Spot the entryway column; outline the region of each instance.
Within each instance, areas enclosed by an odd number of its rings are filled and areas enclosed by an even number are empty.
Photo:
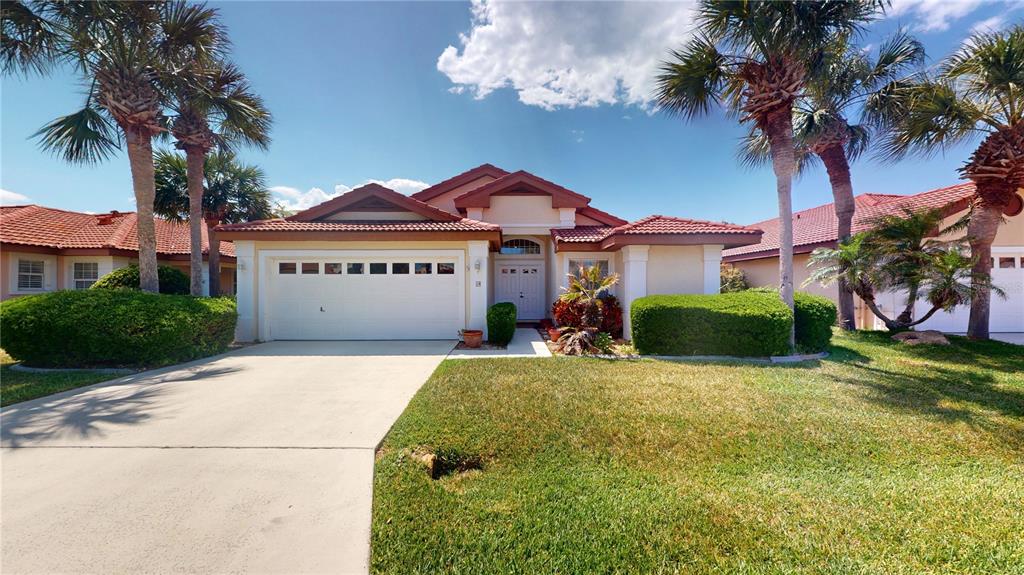
[[[468,241],[468,258],[467,267],[469,306],[466,329],[483,329],[485,340],[488,336],[486,322],[487,303],[488,297],[489,255],[489,241]]]
[[[721,253],[724,245],[703,245],[703,293],[708,294],[716,294],[720,293],[721,281],[720,282],[721,262]]]
[[[254,242],[235,240],[235,247],[237,278],[236,293],[236,303],[238,315],[235,334],[235,340],[242,342],[254,341],[257,337],[256,328],[256,285],[257,279],[255,261],[255,253]]]
[[[630,311],[633,300],[647,295],[647,267],[649,246],[643,245],[630,245],[622,248],[623,264],[623,331],[625,339],[631,339],[631,324]]]

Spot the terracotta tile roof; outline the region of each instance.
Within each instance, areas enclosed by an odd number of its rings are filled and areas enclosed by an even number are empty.
[[[615,226],[627,224],[629,222],[602,210],[593,207],[588,205],[577,209],[576,212],[578,215],[582,215],[606,224]]]
[[[218,226],[217,230],[227,232],[250,231],[284,232],[305,231],[371,232],[410,232],[419,231],[436,232],[481,231],[500,231],[500,226],[464,218],[458,221],[447,222],[423,220],[407,221],[384,220],[348,221],[292,221],[281,219],[263,220]]]
[[[852,227],[854,233],[867,230],[875,218],[883,215],[900,214],[904,208],[915,210],[950,207],[958,211],[966,206],[975,193],[974,184],[969,182],[912,195],[862,194],[855,197],[856,210]],[[795,213],[793,219],[794,247],[813,247],[836,241],[838,224],[833,204],[829,203]],[[763,257],[775,256],[779,246],[778,217],[752,225],[764,230],[761,243],[725,250],[722,257],[729,258],[764,252]]]
[[[425,202],[465,184],[485,176],[497,178],[507,175],[508,172],[498,167],[488,163],[485,163],[430,186],[418,192],[411,195],[411,197]]]
[[[132,251],[138,251],[137,230],[137,214],[132,212],[101,214],[95,215],[56,209],[35,205],[9,206],[0,209],[0,242],[8,244],[28,245],[64,249],[112,249]],[[157,218],[156,223],[157,253],[168,255],[188,254],[190,250],[189,224],[172,222]],[[225,256],[234,257],[234,245],[229,242],[221,242],[220,253]],[[203,252],[208,253],[209,245],[206,229],[203,225]]]
[[[607,237],[614,228],[613,226],[576,226],[575,228],[563,229],[552,229],[551,234],[557,241],[569,243],[590,243],[600,241]]]
[[[570,229],[552,229],[551,234],[558,242],[575,243],[591,243],[601,241],[613,235],[675,235],[720,234],[749,234],[754,237],[762,231],[756,228],[726,223],[687,219],[658,215],[653,215],[619,226],[580,226]]]

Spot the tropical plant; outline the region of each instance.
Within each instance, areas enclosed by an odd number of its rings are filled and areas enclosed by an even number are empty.
[[[567,286],[563,288],[563,293],[558,297],[562,302],[577,303],[582,306],[581,329],[598,330],[602,323],[602,309],[604,305],[603,296],[607,295],[612,287],[618,283],[619,279],[618,274],[604,275],[598,266],[581,267],[576,274],[570,273],[567,277]]]
[[[190,270],[192,295],[202,295],[202,246],[204,170],[205,159],[214,147],[229,151],[232,145],[240,143],[266,149],[269,144],[269,132],[271,117],[260,97],[252,92],[245,77],[238,68],[229,63],[216,62],[207,67],[199,63],[183,69],[170,83],[168,91],[170,95],[169,106],[176,112],[170,130],[176,141],[176,147],[184,151],[186,156],[191,248]]]
[[[230,223],[270,218],[272,214],[272,204],[264,172],[259,167],[241,163],[232,152],[218,151],[206,157],[203,170],[204,180],[200,221],[206,223],[209,241],[209,294],[214,295],[220,294],[220,243],[213,228],[220,223]],[[181,155],[167,150],[159,150],[155,159],[156,189],[154,206],[157,213],[173,221],[186,221],[191,215],[188,160]]]
[[[856,207],[849,164],[858,159],[871,144],[871,123],[863,121],[852,125],[848,118],[868,100],[892,90],[904,81],[908,72],[923,62],[925,55],[923,45],[902,30],[882,43],[875,58],[871,58],[866,51],[850,44],[848,36],[841,36],[824,51],[823,62],[808,79],[803,95],[794,102],[793,125],[797,170],[801,172],[821,161],[829,177],[837,220],[837,238],[841,243],[850,237]],[[764,133],[755,126],[741,144],[740,161],[751,166],[765,165],[771,161],[769,141]],[[855,329],[853,292],[840,280],[838,297],[841,328],[850,330]]]
[[[877,14],[879,2],[867,0],[834,1],[742,2],[727,0],[701,0],[696,21],[700,32],[681,49],[673,52],[671,61],[663,64],[658,78],[657,101],[663,109],[689,119],[706,114],[723,100],[731,112],[739,116],[741,122],[751,121],[766,135],[776,179],[779,208],[780,266],[780,296],[789,308],[793,309],[793,245],[791,187],[796,165],[793,137],[793,104],[802,95],[808,78],[823,60],[828,47],[836,38],[856,33]],[[795,345],[792,332],[789,345]]]
[[[876,122],[887,130],[887,137],[879,153],[887,159],[898,159],[910,154],[930,156],[967,142],[980,142],[959,172],[976,185],[976,196],[967,232],[974,266],[972,273],[973,288],[967,336],[976,339],[989,339],[991,246],[1002,220],[1002,214],[1024,183],[1024,25],[1019,24],[1004,32],[984,32],[973,35],[953,54],[945,59],[934,74],[923,75],[867,103]]]
[[[596,329],[580,328],[580,329],[568,327],[562,329],[562,334],[556,342],[556,350],[566,355],[583,355],[592,354],[600,351],[596,344],[598,333]]]
[[[138,216],[137,228],[139,248],[140,286],[144,291],[158,292],[155,223],[153,215],[154,181],[152,139],[166,130],[165,105],[166,85],[184,69],[218,59],[226,43],[216,10],[178,0],[152,1],[64,2],[43,0],[35,2],[4,2],[2,56],[4,72],[46,72],[56,65],[70,64],[86,83],[83,108],[50,122],[37,132],[42,146],[72,163],[94,164],[109,158],[125,143],[130,166]]]
[[[746,290],[750,287],[746,279],[745,273],[740,269],[728,263],[722,263],[720,266],[720,293],[732,293]]]

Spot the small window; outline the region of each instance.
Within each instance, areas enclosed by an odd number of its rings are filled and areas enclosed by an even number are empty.
[[[416,275],[421,275],[432,274],[433,263],[415,263],[414,269]]]
[[[303,275],[312,275],[320,273],[319,268],[319,263],[313,262],[303,262],[301,265],[301,270]]]
[[[503,242],[500,251],[501,254],[511,255],[534,254],[541,254],[541,246],[536,242],[524,239],[512,239]]]
[[[41,260],[19,260],[18,275],[18,290],[39,290],[43,289],[44,281],[44,262]]]
[[[437,273],[440,275],[453,275],[455,272],[455,263],[442,262],[437,264]]]
[[[1023,255],[1020,259],[1020,268],[1023,269],[1024,269],[1024,257]]]
[[[77,262],[73,264],[73,275],[74,289],[78,290],[87,289],[98,280],[98,262]]]
[[[360,275],[364,273],[364,263],[348,263],[346,269],[346,273],[350,275]]]
[[[296,266],[297,264],[293,262],[280,262],[279,265],[279,274],[296,274],[297,269]]]
[[[597,265],[599,268],[602,275],[608,275],[609,271],[609,265],[608,260],[585,259],[587,260],[569,260],[569,272],[573,274],[579,273],[580,268],[589,268]]]
[[[392,275],[404,275],[409,274],[410,268],[410,263],[392,263]]]
[[[339,263],[325,263],[324,268],[324,273],[327,275],[339,275],[343,273],[343,264]]]
[[[1015,268],[1015,258],[1011,257],[999,257],[999,269],[1010,269]]]
[[[369,273],[372,275],[378,275],[387,274],[387,267],[388,267],[386,263],[369,263]]]

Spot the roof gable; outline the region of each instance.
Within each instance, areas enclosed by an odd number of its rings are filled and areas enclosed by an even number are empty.
[[[375,183],[370,183],[350,191],[337,197],[286,218],[288,221],[311,222],[324,219],[333,214],[344,211],[409,211],[423,216],[432,221],[448,222],[459,221],[461,217],[444,211]]]
[[[410,196],[420,201],[426,202],[464,185],[472,182],[483,177],[500,178],[509,174],[508,172],[491,164],[485,163],[448,179],[428,187]]]
[[[455,198],[455,206],[460,209],[472,207],[490,207],[490,196],[495,195],[547,195],[552,197],[552,208],[582,208],[589,204],[590,198],[582,195],[525,171],[520,170],[483,185]]]

